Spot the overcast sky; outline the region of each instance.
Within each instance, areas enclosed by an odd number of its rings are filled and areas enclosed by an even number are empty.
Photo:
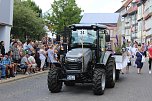
[[[76,2],[81,9],[84,10],[84,13],[112,13],[114,12],[120,8],[122,4],[121,1],[123,0],[76,0]],[[32,0],[35,1],[38,6],[44,11],[42,12],[45,12],[51,8],[51,4],[52,4],[54,0]]]

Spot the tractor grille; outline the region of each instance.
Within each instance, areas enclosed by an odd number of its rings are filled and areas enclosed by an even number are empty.
[[[66,63],[66,69],[69,70],[81,70],[82,68],[82,63],[73,62],[70,62]]]

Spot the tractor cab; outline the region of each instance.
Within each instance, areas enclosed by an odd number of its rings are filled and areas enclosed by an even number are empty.
[[[110,41],[110,35],[108,35],[106,29],[107,31],[107,27],[105,25],[97,24],[74,24],[70,26],[71,31],[72,29],[70,40],[70,45],[69,43],[70,49],[71,51],[71,49],[82,48],[80,49],[88,48],[93,51],[95,52],[96,57],[97,61],[98,61],[102,51],[105,51],[107,46],[106,43]]]

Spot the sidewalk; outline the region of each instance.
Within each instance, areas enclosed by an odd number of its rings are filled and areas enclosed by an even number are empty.
[[[32,74],[29,75],[19,74],[12,78],[9,78],[0,80],[0,84],[6,83],[18,80],[30,77],[42,74],[47,73],[48,73],[49,70],[44,70],[46,71],[39,72]]]

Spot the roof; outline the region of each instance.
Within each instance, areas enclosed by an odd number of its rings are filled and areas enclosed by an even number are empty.
[[[84,13],[84,14],[80,22],[81,23],[89,23],[104,24],[116,24],[118,20],[119,16],[119,13]]]
[[[127,7],[133,0],[128,0],[115,12],[120,12],[121,10],[122,9]]]
[[[84,23],[86,24],[71,24],[73,25],[69,26],[70,28],[75,27],[78,29],[81,28],[79,29],[84,28],[91,28],[92,30],[93,26],[99,27],[97,28],[101,29],[106,29],[108,27],[105,25],[100,24],[96,24],[86,23],[88,24]]]
[[[135,7],[131,7],[128,11],[128,15],[129,14],[136,12],[138,9],[138,8],[136,5]]]
[[[123,6],[126,7],[134,0],[127,0],[124,4]]]
[[[121,15],[124,17],[126,17],[129,13],[130,15],[135,13],[136,11],[137,13],[138,7],[136,6],[132,7],[131,7],[123,14]]]

